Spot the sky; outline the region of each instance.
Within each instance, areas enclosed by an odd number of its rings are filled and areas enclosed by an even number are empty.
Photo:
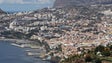
[[[46,7],[52,7],[53,4],[55,0],[0,0],[0,8],[5,11],[27,11],[39,9]]]

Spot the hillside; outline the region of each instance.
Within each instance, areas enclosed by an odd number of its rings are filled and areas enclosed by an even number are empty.
[[[0,14],[5,14],[7,12],[4,12],[1,8],[0,10]]]
[[[67,6],[80,5],[88,5],[101,4],[111,4],[112,2],[112,0],[56,0],[54,4],[54,7],[63,7]]]

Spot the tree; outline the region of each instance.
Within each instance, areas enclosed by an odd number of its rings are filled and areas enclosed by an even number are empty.
[[[97,46],[95,49],[95,53],[99,51],[102,52],[104,51],[105,47],[101,45]]]
[[[85,62],[91,62],[92,60],[92,58],[90,54],[85,54],[84,56]]]
[[[101,54],[104,56],[110,56],[111,55],[110,51],[103,51]]]
[[[95,63],[102,63],[102,60],[98,58],[96,60],[95,58]]]
[[[112,45],[109,46],[109,47],[112,52]]]

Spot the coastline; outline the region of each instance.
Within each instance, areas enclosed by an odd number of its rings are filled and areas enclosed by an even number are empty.
[[[12,43],[13,42],[18,43],[16,42],[20,43],[24,43],[35,42],[33,41],[22,39],[14,39],[2,38],[4,39],[0,39],[0,41],[8,41]]]
[[[32,41],[23,39],[9,39],[5,38],[7,39],[3,38],[5,39],[0,39],[0,41],[7,42],[8,42],[13,46],[15,46],[21,48],[26,48],[25,51],[27,54],[25,55],[31,56],[35,58],[41,58],[43,61],[48,61],[44,59],[46,58],[42,57],[47,53],[44,52],[46,52],[44,48],[39,46],[34,46],[29,43],[34,42],[36,41]]]

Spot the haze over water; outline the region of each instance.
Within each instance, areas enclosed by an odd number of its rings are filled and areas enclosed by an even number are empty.
[[[16,11],[28,11],[40,9],[47,7],[52,7],[55,0],[0,0],[0,8],[4,10],[5,11],[11,11],[9,12]]]

